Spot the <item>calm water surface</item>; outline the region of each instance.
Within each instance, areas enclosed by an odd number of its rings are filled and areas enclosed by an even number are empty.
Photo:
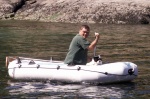
[[[22,98],[33,99],[43,99],[52,98],[59,99],[57,98],[63,99],[61,98],[70,99],[92,99],[109,98],[113,99],[120,98],[139,98],[148,99],[150,96],[150,51],[150,25],[111,25],[89,24],[91,28],[91,33],[89,39],[90,42],[94,37],[94,32],[99,32],[101,36],[100,40],[98,43],[96,53],[101,55],[104,63],[114,62],[121,61],[130,61],[138,65],[139,72],[139,76],[134,80],[132,82],[116,84],[103,85],[85,84],[86,83],[78,84],[63,84],[59,82],[54,82],[46,81],[48,82],[26,81],[13,80],[7,75],[7,70],[5,66],[5,56],[17,56],[37,58],[45,59],[49,59],[52,57],[56,60],[64,60],[71,40],[78,32],[80,24],[56,23],[30,22],[32,21],[0,21],[0,98],[5,99],[11,98],[12,99]],[[93,57],[93,52],[89,52],[89,57]]]

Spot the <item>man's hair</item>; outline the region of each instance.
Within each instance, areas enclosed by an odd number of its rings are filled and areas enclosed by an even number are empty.
[[[86,28],[84,29],[90,30],[90,27],[87,25],[82,25],[80,29]]]

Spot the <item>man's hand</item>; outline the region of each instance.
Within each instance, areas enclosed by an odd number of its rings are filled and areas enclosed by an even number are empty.
[[[100,37],[99,33],[95,32],[95,37],[99,39],[99,35]]]

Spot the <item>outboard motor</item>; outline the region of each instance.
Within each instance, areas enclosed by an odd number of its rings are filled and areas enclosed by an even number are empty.
[[[102,65],[102,59],[100,55],[96,56],[93,57],[94,61],[98,64],[96,65]]]
[[[90,62],[85,65],[90,65],[88,66],[93,65],[102,65],[102,59],[100,55],[96,56],[94,56],[91,61],[92,62]]]

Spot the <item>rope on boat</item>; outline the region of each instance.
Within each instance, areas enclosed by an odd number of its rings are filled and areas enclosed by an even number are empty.
[[[75,70],[82,71],[80,70],[85,71],[92,72],[99,73],[107,75],[111,75],[120,76],[126,76],[130,75],[131,77],[131,75],[138,76],[134,74],[134,72],[130,74],[129,71],[130,70],[132,69],[130,69],[128,70],[128,74],[124,75],[112,74],[113,73],[103,72],[95,71],[89,70],[81,69],[81,67],[76,68],[78,69],[71,69],[65,68],[61,68],[63,70]],[[55,69],[59,70],[60,68],[60,67],[59,64],[56,68],[52,68],[40,67],[40,65],[37,65],[37,67],[21,67],[21,65],[17,66],[19,67],[9,68],[8,69],[24,68],[35,68],[40,69],[38,68],[43,69]],[[15,71],[15,70],[14,69],[14,71]]]

